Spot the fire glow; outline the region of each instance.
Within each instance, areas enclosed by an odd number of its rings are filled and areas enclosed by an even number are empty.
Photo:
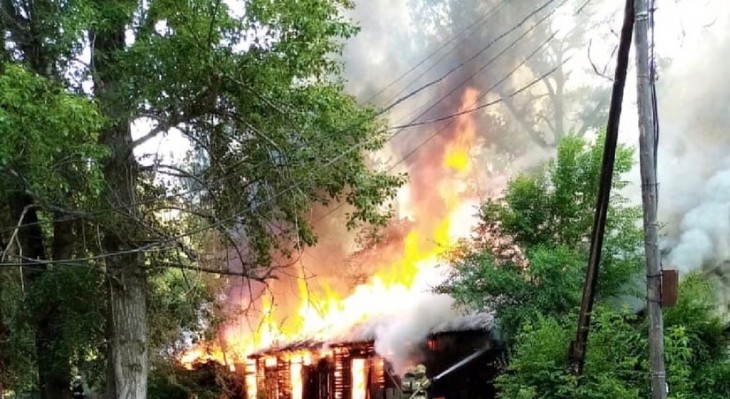
[[[196,347],[178,359],[190,369],[195,362],[214,360],[222,364],[245,364],[247,396],[254,399],[262,387],[257,381],[256,363],[251,363],[248,356],[264,348],[272,348],[301,340],[334,341],[348,337],[354,327],[372,320],[400,316],[412,311],[414,299],[442,280],[443,270],[437,268],[440,256],[459,239],[471,232],[475,222],[475,194],[468,189],[468,179],[472,177],[471,150],[477,137],[476,124],[473,114],[463,114],[449,128],[410,168],[411,181],[408,188],[405,203],[413,217],[407,232],[395,242],[376,245],[370,250],[367,260],[371,273],[365,282],[352,287],[342,287],[319,277],[315,283],[307,277],[304,267],[291,268],[297,278],[286,285],[274,280],[255,302],[260,313],[224,327],[219,336],[222,342],[210,343]],[[292,398],[302,398],[302,366],[312,364],[314,353],[305,351],[285,358],[289,368]],[[342,399],[365,399],[369,359],[353,358],[349,370],[353,388],[352,397]],[[468,89],[462,97],[460,112],[469,107],[476,100],[477,91]],[[263,360],[266,368],[275,368],[282,359],[267,357]],[[315,354],[320,358],[332,357],[332,353],[323,348]],[[282,297],[297,297],[295,302],[276,303]]]

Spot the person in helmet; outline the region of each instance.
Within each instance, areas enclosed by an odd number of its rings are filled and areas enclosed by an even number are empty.
[[[84,391],[83,384],[82,380],[80,376],[76,376],[74,379],[72,386],[72,397],[75,399],[83,399],[86,397]]]
[[[403,379],[401,388],[406,399],[428,399],[427,390],[431,384],[431,382],[426,375],[426,367],[422,364],[410,368],[405,374]]]

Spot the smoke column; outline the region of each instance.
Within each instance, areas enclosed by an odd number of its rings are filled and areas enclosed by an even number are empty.
[[[686,36],[687,42],[661,76],[658,84],[661,128],[659,161],[660,195],[660,220],[663,224],[668,255],[664,265],[678,268],[683,273],[699,271],[716,282],[721,301],[730,309],[730,156],[729,113],[730,83],[722,66],[730,49],[730,36],[727,32],[730,10],[728,2],[711,2],[713,14],[693,20],[702,25]],[[693,22],[688,16],[682,20],[685,24]]]

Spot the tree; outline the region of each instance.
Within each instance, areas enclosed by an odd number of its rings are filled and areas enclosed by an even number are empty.
[[[16,221],[26,206],[31,206],[20,223],[40,230],[22,236],[35,238],[37,254],[22,250],[30,263],[39,264],[41,237],[65,237],[78,250],[70,253],[77,263],[97,267],[106,282],[98,292],[107,296],[107,396],[145,398],[151,333],[166,324],[151,326],[149,316],[159,313],[150,290],[161,289],[160,278],[185,279],[184,268],[236,275],[265,282],[278,271],[271,259],[291,256],[296,250],[317,241],[306,212],[314,205],[344,202],[350,206],[349,226],[385,223],[391,211],[382,203],[394,195],[403,178],[369,168],[366,152],[380,147],[388,137],[374,110],[360,106],[342,91],[341,66],[335,59],[344,41],[357,30],[339,15],[351,3],[343,0],[272,1],[241,1],[243,13],[230,9],[226,2],[156,0],[151,2],[90,0],[58,1],[21,1],[3,0],[2,26],[6,34],[4,59],[11,64],[23,64],[80,99],[92,97],[102,122],[93,129],[77,129],[97,137],[68,138],[62,145],[102,146],[104,153],[93,166],[101,181],[92,194],[62,202],[55,193],[39,192],[13,208]],[[135,148],[171,130],[190,140],[191,156],[182,164],[142,163],[134,156]],[[78,227],[93,226],[94,247],[84,246],[86,237],[61,233],[68,219],[79,219]],[[202,243],[217,238],[229,247],[216,253],[206,253]],[[151,129],[134,135],[130,125],[141,120],[150,121]],[[43,209],[54,217],[34,219],[35,209]],[[176,277],[159,271],[172,266],[182,270]],[[46,129],[44,138],[61,139],[55,131]],[[53,226],[54,234],[43,234],[43,223]],[[67,177],[74,182],[81,172],[70,170]],[[172,222],[159,216],[179,212]],[[235,261],[244,267],[230,268]],[[38,362],[42,373],[48,367]],[[19,139],[24,146],[35,144]]]
[[[517,334],[524,321],[538,314],[545,316],[563,315],[579,304],[581,287],[584,275],[602,155],[603,140],[599,137],[596,145],[589,145],[584,138],[567,137],[559,144],[557,157],[537,171],[517,176],[511,181],[502,198],[485,202],[481,208],[482,221],[476,241],[468,243],[469,247],[456,252],[450,277],[439,289],[454,296],[460,305],[498,311],[502,332],[510,338]],[[632,151],[623,145],[617,149],[613,191],[607,223],[598,294],[603,300],[628,294],[627,281],[641,270],[641,233],[635,222],[640,210],[628,204],[619,191],[626,183],[621,176],[632,167]]]
[[[0,185],[0,197],[10,229],[6,234],[3,259],[11,259],[9,252],[13,251],[12,259],[29,264],[22,271],[26,294],[22,299],[25,303],[25,309],[31,313],[27,320],[33,324],[39,370],[39,383],[43,398],[59,397],[59,392],[66,391],[71,372],[68,365],[68,352],[61,348],[57,335],[63,324],[63,316],[57,296],[45,294],[43,287],[47,285],[48,260],[61,261],[70,259],[74,252],[75,227],[66,210],[91,201],[99,187],[102,175],[97,162],[105,153],[96,143],[96,134],[101,124],[101,117],[93,104],[85,99],[65,93],[63,87],[56,82],[36,74],[19,65],[5,65],[0,76],[0,170],[5,177]]]
[[[610,90],[607,79],[595,79],[589,84],[581,84],[574,77],[587,74],[594,75],[591,65],[580,63],[585,57],[585,49],[590,47],[589,41],[606,22],[595,5],[582,0],[559,2],[540,1],[524,2],[441,0],[416,0],[411,2],[414,17],[425,27],[418,30],[423,46],[430,49],[446,43],[451,53],[445,62],[433,69],[450,68],[463,64],[445,80],[444,86],[450,89],[463,84],[458,92],[471,88],[490,93],[489,99],[502,98],[502,103],[479,115],[480,135],[484,142],[479,157],[500,171],[513,166],[514,161],[528,155],[534,156],[534,149],[548,150],[551,154],[564,136],[590,134],[598,131],[606,119]],[[509,95],[536,79],[538,83],[516,96]],[[436,115],[449,113],[449,109],[437,110]],[[454,44],[449,41],[454,37],[460,38]],[[467,33],[460,37],[464,29]]]
[[[570,372],[567,351],[574,334],[588,251],[588,242],[601,162],[603,139],[590,146],[581,138],[567,137],[559,144],[557,158],[537,171],[519,176],[510,182],[503,198],[489,201],[482,206],[482,223],[474,238],[455,251],[452,261],[455,267],[447,282],[438,289],[454,296],[462,307],[495,312],[499,330],[506,339],[510,355],[508,367],[497,382],[502,398],[565,398],[648,397],[645,323],[629,306],[641,302],[630,299],[641,293],[632,291],[642,268],[642,235],[637,226],[640,214],[621,197],[620,190],[626,182],[620,176],[632,167],[631,149],[618,146],[613,195],[607,225],[596,309],[589,339],[585,373],[579,378]],[[716,300],[708,283],[695,276],[687,276],[681,286],[680,303],[666,311],[666,346],[669,381],[673,397],[724,397],[730,392],[726,383],[730,361],[727,344],[723,342],[723,329],[727,328],[716,312]]]

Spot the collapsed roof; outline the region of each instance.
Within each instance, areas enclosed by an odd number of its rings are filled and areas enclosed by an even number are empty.
[[[278,344],[262,349],[251,356],[256,357],[277,352],[294,352],[305,350],[319,349],[346,344],[377,341],[385,329],[397,322],[394,316],[371,319],[357,325],[343,332],[328,335],[322,334],[319,339],[315,333],[312,337],[305,337],[285,343]],[[474,313],[467,315],[462,315],[429,323],[419,331],[414,332],[416,336],[425,337],[448,333],[491,331],[494,326],[494,313]]]

